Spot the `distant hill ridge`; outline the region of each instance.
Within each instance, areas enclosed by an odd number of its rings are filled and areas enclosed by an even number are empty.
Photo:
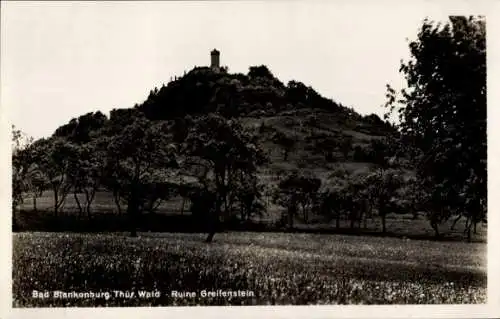
[[[237,73],[229,73],[228,68],[220,65],[220,51],[213,49],[210,53],[210,67],[196,67],[179,78],[177,76],[165,86],[151,90],[146,100],[141,104],[136,104],[133,109],[140,111],[150,120],[171,120],[181,118],[187,115],[193,116],[211,113],[218,113],[226,117],[240,117],[244,116],[261,117],[274,116],[281,113],[304,109],[325,111],[335,115],[344,125],[348,122],[355,122],[366,131],[367,127],[372,128],[376,131],[394,131],[393,127],[387,122],[382,121],[377,115],[373,114],[363,117],[353,110],[320,95],[311,87],[297,81],[292,80],[285,85],[271,73],[266,65],[250,66],[247,74]],[[105,121],[101,112],[94,114],[89,113],[71,121],[68,125],[64,125],[55,132],[55,136],[66,136],[75,129],[79,120],[92,122],[92,118],[96,118],[98,123]],[[125,111],[121,109],[111,111],[111,115]]]
[[[159,88],[152,89],[144,103],[134,106],[144,113],[149,120],[167,120],[182,117],[188,114],[192,115],[216,112],[228,117],[255,116],[271,116],[284,112],[302,109],[316,109],[329,112],[340,117],[346,117],[364,124],[387,130],[391,127],[374,114],[363,117],[353,110],[320,95],[311,87],[297,81],[290,81],[286,85],[276,78],[265,65],[250,67],[248,74],[237,73],[231,74],[224,68],[196,67],[182,76]]]

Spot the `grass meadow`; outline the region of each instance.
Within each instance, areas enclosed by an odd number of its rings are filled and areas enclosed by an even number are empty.
[[[140,233],[136,239],[119,233],[97,234],[26,232],[13,234],[13,307],[91,306],[160,306],[183,305],[287,305],[328,304],[423,304],[486,303],[486,245],[481,243],[441,242],[392,238],[319,234],[230,232],[217,234],[212,244],[203,243],[204,234]],[[108,299],[70,298],[33,298],[33,291],[75,291],[80,292],[156,290],[161,295],[151,298],[126,298],[112,296]],[[252,290],[253,297],[201,297],[200,290]],[[174,291],[199,292],[195,298],[175,298],[170,294]]]
[[[287,305],[328,304],[423,304],[486,303],[486,225],[480,224],[473,243],[464,242],[462,221],[458,222],[454,231],[450,230],[451,221],[441,226],[444,241],[433,241],[433,232],[424,216],[415,219],[410,215],[389,215],[387,221],[388,233],[381,236],[379,218],[369,219],[366,229],[357,230],[357,235],[317,233],[253,232],[231,232],[217,233],[212,244],[203,243],[206,234],[199,233],[171,232],[140,232],[138,238],[130,238],[126,232],[45,232],[43,226],[52,223],[52,196],[48,191],[37,200],[37,213],[32,210],[33,202],[27,197],[16,220],[23,227],[33,227],[35,231],[13,233],[13,307],[94,306],[163,306],[186,305]],[[111,225],[121,220],[126,221],[126,215],[119,215],[110,193],[99,192],[92,208],[92,223]],[[110,298],[73,298],[33,297],[33,291],[53,292],[58,290],[68,292],[109,292]],[[219,289],[253,291],[252,297],[201,296],[201,290],[214,291]],[[158,216],[180,215],[182,203],[181,199],[174,199],[161,205]],[[310,225],[296,223],[297,230],[331,230],[333,225],[314,219]],[[79,212],[71,194],[65,202],[60,216],[74,218]],[[264,219],[271,220],[280,214],[277,208],[272,205]],[[172,297],[172,291],[198,293],[195,297]],[[138,291],[159,292],[153,298],[137,297]],[[134,298],[113,295],[114,291],[137,292]],[[342,221],[340,230],[349,228],[349,221]],[[183,214],[189,214],[189,204],[185,203]],[[85,223],[85,217],[76,222]]]

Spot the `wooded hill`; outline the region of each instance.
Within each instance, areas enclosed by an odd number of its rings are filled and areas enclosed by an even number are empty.
[[[298,167],[303,165],[328,167],[328,163],[339,162],[376,162],[372,149],[384,146],[370,142],[396,133],[396,129],[376,115],[361,116],[352,109],[318,94],[313,88],[296,81],[290,81],[286,86],[271,73],[266,66],[249,67],[248,74],[231,74],[224,70],[216,71],[207,67],[197,67],[160,88],[153,88],[144,102],[128,109],[116,109],[110,112],[110,119],[115,129],[120,131],[120,126],[125,127],[134,116],[142,114],[150,121],[173,121],[179,127],[183,125],[184,117],[192,118],[213,113],[219,114],[229,119],[236,118],[246,127],[257,129],[260,141],[273,159],[272,163],[286,162],[292,166]],[[55,131],[54,136],[67,138],[75,142],[84,142],[106,125],[106,118],[101,112],[87,114],[72,120]]]

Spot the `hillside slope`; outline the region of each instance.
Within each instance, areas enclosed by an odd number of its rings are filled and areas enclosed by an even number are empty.
[[[353,110],[320,95],[313,88],[296,81],[291,81],[285,85],[271,73],[266,66],[249,67],[248,74],[232,74],[225,71],[215,71],[209,68],[198,67],[160,88],[152,90],[146,100],[134,108],[144,113],[151,120],[172,120],[188,116],[195,116],[212,112],[219,113],[229,118],[238,117],[245,126],[253,128],[260,137],[262,143],[270,156],[272,169],[289,169],[294,168],[329,169],[333,166],[338,167],[340,163],[344,163],[347,169],[371,166],[365,163],[370,161],[369,156],[365,156],[369,151],[371,141],[395,132],[394,128],[374,114],[367,116],[362,116]]]
[[[129,118],[134,113],[142,113],[150,120],[176,121],[187,116],[194,117],[209,113],[218,113],[230,118],[238,118],[245,126],[255,129],[263,146],[267,150],[271,160],[269,167],[274,170],[303,169],[328,170],[341,164],[348,169],[368,168],[375,160],[370,153],[375,146],[373,141],[380,140],[394,132],[394,128],[387,122],[382,121],[377,115],[362,116],[353,110],[320,95],[313,88],[296,81],[291,81],[285,85],[271,73],[266,66],[249,67],[248,74],[231,74],[224,70],[216,71],[207,67],[197,67],[160,88],[154,88],[144,102],[128,109],[116,109],[111,112],[111,117]],[[55,130],[54,136],[68,136],[72,135],[89,136],[92,130],[98,131],[105,121],[104,116],[99,112],[95,114],[86,114]]]

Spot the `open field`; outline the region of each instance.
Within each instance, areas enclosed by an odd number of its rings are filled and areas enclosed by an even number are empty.
[[[472,243],[419,241],[358,236],[270,233],[218,233],[213,244],[203,244],[204,234],[140,233],[138,238],[129,238],[122,234],[91,234],[41,233],[18,233],[13,235],[13,302],[15,307],[82,306],[137,306],[160,305],[218,305],[241,304],[247,305],[286,304],[417,304],[440,303],[486,303],[486,245]],[[90,299],[32,298],[33,290],[42,291],[110,292],[110,299]],[[200,297],[203,289],[213,291],[219,289],[253,291],[253,297]],[[126,291],[155,290],[161,293],[160,297],[146,298],[114,297],[114,290]],[[174,291],[197,292],[197,297],[175,298],[170,294]]]
[[[95,213],[117,213],[118,211],[111,192],[103,191],[98,191],[92,204],[92,211]],[[44,191],[42,196],[38,197],[36,201],[37,209],[41,211],[53,211],[54,199],[52,191]],[[172,212],[176,213],[180,211],[182,203],[181,198],[175,198],[175,199],[162,203],[158,210],[163,213]],[[72,193],[67,195],[66,199],[60,210],[65,213],[69,213],[73,214],[78,212],[78,207],[73,195]],[[27,196],[19,208],[23,210],[33,210],[33,199]],[[81,204],[84,205],[85,201],[85,194],[77,194]],[[126,211],[126,204],[121,202],[122,209]],[[185,205],[186,210],[189,210],[189,204]]]

